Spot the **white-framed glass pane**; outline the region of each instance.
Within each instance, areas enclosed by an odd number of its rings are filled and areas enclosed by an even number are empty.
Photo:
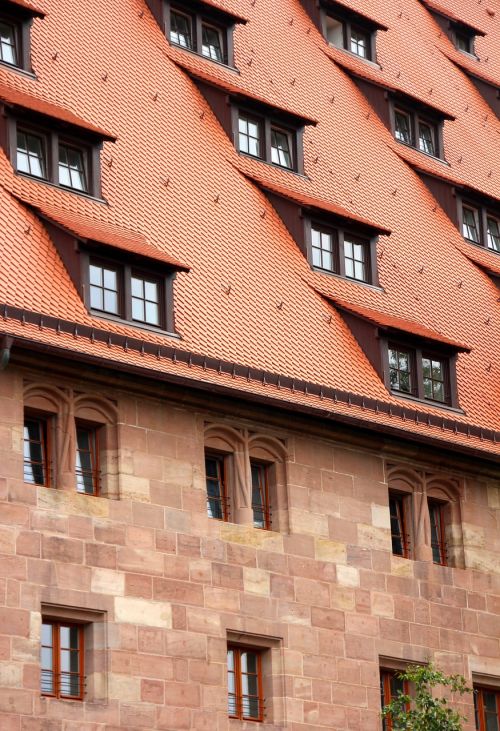
[[[150,302],[146,302],[145,307],[145,321],[150,324],[159,325],[159,309],[157,304]]]
[[[144,283],[142,279],[139,279],[135,277],[131,277],[131,292],[133,297],[143,298],[144,295],[143,286]]]
[[[495,251],[500,252],[500,225],[498,220],[489,216],[487,219],[487,238],[488,248],[489,248]]]
[[[220,31],[216,28],[206,25],[202,25],[202,55],[206,56],[214,60],[221,62],[223,61],[222,42]]]
[[[158,284],[154,282],[146,281],[144,282],[145,292],[145,299],[154,302],[158,302]]]
[[[477,210],[465,206],[462,208],[463,230],[463,236],[468,239],[476,243],[479,243],[479,237],[478,214]]]
[[[395,110],[395,135],[396,139],[407,144],[411,145],[412,141],[411,128],[409,115],[400,111]]]
[[[102,288],[91,285],[90,288],[90,304],[91,308],[99,310],[104,310],[104,291]]]
[[[117,275],[116,271],[108,269],[103,269],[103,279],[104,287],[113,290],[117,290]]]
[[[145,321],[144,302],[142,299],[132,298],[132,319],[144,322]]]
[[[188,16],[182,14],[171,10],[170,21],[171,28],[170,31],[170,41],[185,48],[192,49],[192,43],[191,20]]]
[[[116,291],[104,290],[104,310],[109,313],[118,314],[118,297]]]
[[[89,278],[90,284],[94,284],[102,287],[103,281],[103,271],[102,267],[99,267],[93,264],[90,264],[89,269]]]
[[[271,132],[271,159],[273,163],[288,168],[292,168],[292,160],[290,146],[289,135],[278,130],[273,129]]]
[[[421,122],[419,124],[419,149],[424,152],[428,154],[435,155],[434,136],[433,131],[431,126],[425,123]]]

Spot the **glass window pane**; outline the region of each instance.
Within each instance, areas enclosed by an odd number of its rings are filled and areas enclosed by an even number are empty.
[[[90,288],[90,304],[91,308],[100,310],[104,310],[104,294],[102,289],[91,285]]]
[[[132,318],[139,321],[145,321],[144,301],[134,298],[132,300]]]
[[[223,61],[222,44],[221,35],[219,30],[211,26],[203,25],[202,28],[202,55],[206,56],[214,60],[221,62]]]
[[[241,667],[243,673],[257,673],[257,656],[255,652],[242,652],[241,657]]]
[[[487,243],[489,248],[495,251],[500,252],[500,229],[499,220],[489,217],[487,219],[487,229],[488,239]]]
[[[112,292],[108,290],[104,290],[104,311],[110,313],[114,314],[118,314],[118,297],[116,292]]]
[[[158,284],[154,282],[145,281],[145,298],[152,302],[158,302]]]
[[[284,167],[291,168],[292,164],[289,137],[286,133],[273,129],[271,132],[271,158],[272,162]]]
[[[52,648],[46,647],[41,647],[41,654],[40,658],[41,668],[45,670],[52,670]]]
[[[333,261],[331,253],[327,252],[323,252],[323,259],[322,266],[324,269],[332,271],[333,269]]]
[[[53,642],[52,641],[52,636],[53,630],[51,624],[42,623],[41,630],[41,644],[48,646],[52,646]]]
[[[182,46],[191,49],[192,45],[191,20],[188,16],[172,11],[170,19],[171,26],[170,37],[171,42]]]
[[[117,275],[116,271],[108,269],[103,269],[103,283],[106,288],[117,291]]]
[[[395,135],[396,139],[407,144],[411,144],[412,140],[410,122],[409,116],[403,112],[397,111],[395,113]]]
[[[424,378],[424,394],[426,398],[428,398],[432,399],[433,397],[432,381],[428,378]]]
[[[18,62],[17,57],[16,38],[16,34],[14,26],[0,20],[0,60],[6,63],[17,65]]]
[[[145,320],[148,324],[159,325],[159,309],[157,304],[149,302],[146,302],[145,311]]]
[[[131,281],[131,292],[133,297],[143,298],[143,284],[144,284],[143,280],[132,276]]]
[[[103,282],[103,271],[102,267],[99,267],[93,264],[90,264],[89,269],[89,280],[91,284],[102,286]]]
[[[71,179],[70,175],[69,170],[68,168],[60,165],[59,168],[59,183],[64,186],[71,187]]]
[[[434,383],[433,386],[433,398],[436,400],[440,401],[444,401],[444,390],[443,383]]]
[[[356,260],[354,267],[354,278],[361,281],[364,281],[365,277],[365,271],[364,264],[357,261]]]

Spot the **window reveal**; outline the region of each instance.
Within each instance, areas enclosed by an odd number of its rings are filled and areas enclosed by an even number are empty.
[[[409,558],[410,554],[409,549],[409,540],[407,528],[407,502],[408,498],[399,493],[389,492],[389,502],[391,529],[392,553],[405,558]]]
[[[49,486],[48,447],[48,424],[46,419],[25,417],[24,422],[24,482],[30,484],[45,486]]]
[[[18,30],[14,24],[1,19],[0,20],[0,60],[10,65],[19,66],[18,36]]]
[[[428,505],[430,521],[432,554],[433,562],[440,565],[447,565],[447,557],[445,531],[444,508],[446,507],[438,501],[429,499]]]
[[[170,39],[171,43],[175,44],[188,49],[193,49],[192,23],[191,18],[188,16],[175,10],[172,10],[170,16]]]
[[[253,520],[254,527],[270,531],[271,527],[270,500],[269,496],[268,473],[267,466],[263,464],[251,461],[252,502]]]
[[[477,731],[500,731],[500,692],[492,689],[474,686],[474,697],[475,725]]]
[[[380,682],[381,704],[382,708],[390,703],[394,699],[401,695],[409,695],[409,690],[410,690],[408,681],[400,679],[397,671],[381,670],[380,673]],[[383,731],[392,731],[393,726],[391,720],[385,717],[382,722],[382,727]]]
[[[41,629],[41,656],[40,660],[41,668],[41,691],[42,695],[75,700],[82,700],[84,695],[84,649],[83,626],[74,624],[43,621]]]
[[[206,455],[205,460],[207,500],[207,513],[210,518],[224,521],[228,521],[229,516],[228,505],[228,500],[225,477],[224,455]]]
[[[98,432],[96,428],[81,425],[77,425],[76,430],[76,488],[78,493],[93,495],[98,495],[99,489],[99,471],[98,448]]]
[[[229,646],[227,652],[228,709],[229,717],[244,720],[262,721],[264,716],[264,704],[262,694],[262,660],[260,651],[234,646]]]

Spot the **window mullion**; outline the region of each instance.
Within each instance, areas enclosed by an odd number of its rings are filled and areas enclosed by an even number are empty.
[[[423,372],[422,355],[422,351],[419,347],[413,351],[414,355],[415,366],[417,386],[417,394],[419,398],[424,398],[425,394],[424,389]]]
[[[338,271],[341,276],[345,277],[345,264],[344,241],[344,231],[340,229],[336,229],[333,231],[336,250],[335,254]]]
[[[57,132],[52,132],[49,136],[48,143],[50,147],[49,158],[47,161],[48,170],[47,171],[47,178],[57,186],[59,182],[58,170],[59,160],[59,136]]]
[[[486,209],[483,205],[480,209],[480,229],[479,233],[481,245],[487,248],[488,244],[487,231],[488,230],[487,225],[487,213]]]
[[[53,632],[53,657],[54,689],[54,694],[56,698],[60,698],[60,686],[61,688],[60,679],[60,628],[59,624],[52,624]]]
[[[131,278],[131,267],[128,265],[124,265],[122,272],[122,276],[121,289],[122,287],[121,300],[125,320],[132,321]]]

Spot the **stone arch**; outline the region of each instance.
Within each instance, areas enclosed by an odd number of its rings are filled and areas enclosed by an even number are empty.
[[[454,479],[446,475],[430,473],[426,475],[426,492],[427,500],[433,500],[443,505],[443,516],[445,527],[447,562],[450,566],[459,567],[465,567],[463,540],[462,515],[463,485],[460,480]],[[431,544],[431,532],[429,515],[427,511],[426,536],[426,543]]]
[[[275,437],[258,433],[249,435],[249,460],[263,462],[266,466],[268,485],[272,529],[284,533],[289,532],[289,523],[287,479],[287,464],[289,456],[286,446],[282,441]]]
[[[97,445],[99,457],[99,477],[100,483],[99,494],[106,497],[117,499],[119,495],[118,474],[118,409],[116,404],[111,400],[98,395],[82,393],[75,393],[73,401],[73,409],[74,415],[71,441],[72,443],[71,450],[74,458],[76,454],[76,427],[79,422],[93,427],[96,431],[98,444]]]
[[[224,468],[226,495],[229,505],[229,520],[233,522],[248,523],[248,515],[251,510],[250,469],[248,451],[248,437],[247,433],[226,424],[211,423],[205,425],[204,434],[205,451],[216,453],[222,456],[224,460]]]

